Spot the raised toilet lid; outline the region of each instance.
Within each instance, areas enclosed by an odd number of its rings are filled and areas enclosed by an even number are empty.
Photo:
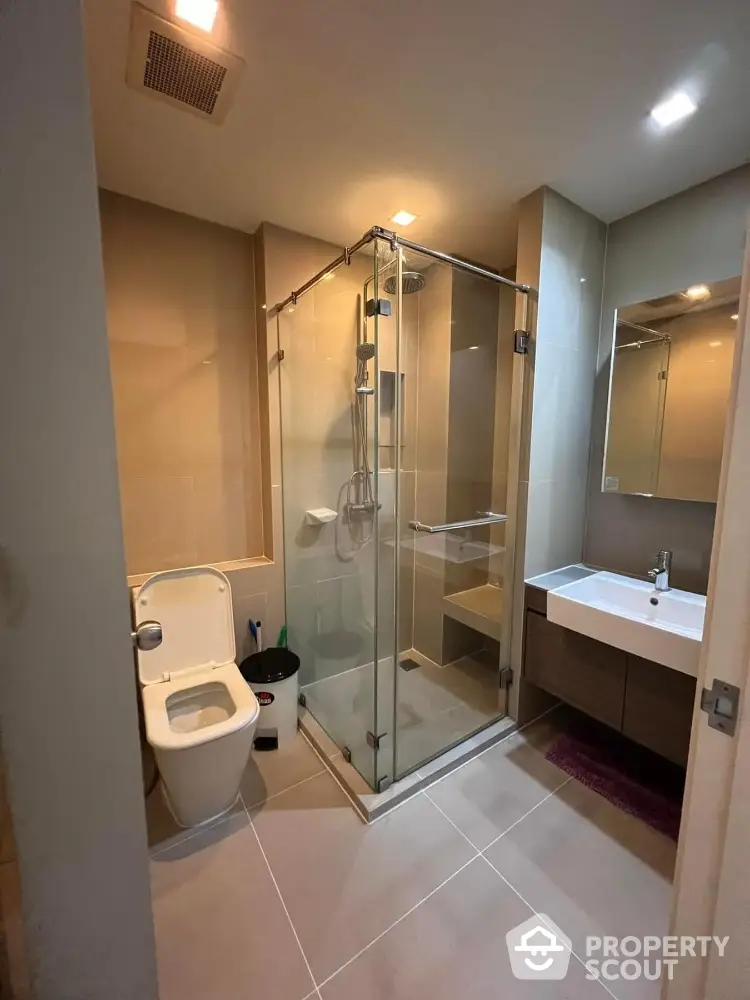
[[[141,684],[148,685],[172,679],[186,671],[220,666],[234,662],[236,653],[230,584],[226,576],[212,567],[194,567],[155,574],[140,587],[135,598],[136,625],[149,619],[161,622],[164,640],[158,647],[148,651],[138,651],[138,667]]]

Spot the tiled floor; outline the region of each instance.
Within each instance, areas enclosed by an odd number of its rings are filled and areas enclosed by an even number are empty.
[[[500,716],[497,665],[497,659],[481,652],[442,667],[414,652],[403,655],[418,657],[418,667],[411,670],[399,669],[396,723],[398,736],[397,753],[398,774],[403,774]],[[320,724],[342,745],[351,749],[353,763],[363,762],[362,772],[369,778],[372,754],[366,744],[366,732],[374,729],[374,665],[368,664],[307,685],[304,689],[308,708]],[[380,660],[378,675],[379,730],[391,728],[394,680],[393,658]],[[383,753],[388,756],[387,745]]]
[[[293,748],[253,757],[243,784],[244,803],[228,818],[191,836],[175,828],[155,792],[147,807],[152,848],[152,886],[162,1000],[306,1000],[455,1000],[532,1000],[656,999],[659,984],[642,981],[604,986],[586,979],[583,964],[574,958],[563,982],[525,982],[513,979],[505,946],[505,933],[537,912],[546,913],[567,933],[580,956],[585,934],[666,934],[675,851],[673,843],[577,783],[543,758],[546,746],[559,729],[554,712],[458,769],[370,826],[364,825],[339,787],[300,734]]]

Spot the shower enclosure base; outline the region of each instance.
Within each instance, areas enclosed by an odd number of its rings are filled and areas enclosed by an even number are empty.
[[[397,776],[403,776],[438,754],[498,719],[501,715],[497,657],[482,648],[442,667],[415,649],[402,652],[399,662],[408,660],[410,669],[399,668],[395,679],[397,692]],[[370,779],[369,767],[372,751],[367,742],[367,732],[385,734],[381,741],[379,773],[393,777],[394,681],[393,657],[380,659],[377,680],[377,723],[374,717],[375,697],[373,663],[361,665],[305,685],[302,689],[308,709],[339,746],[349,748],[354,764]]]
[[[439,779],[450,773],[515,732],[518,728],[517,723],[509,717],[505,717],[481,730],[418,768],[380,793],[373,792],[355,767],[345,760],[340,749],[331,739],[307,709],[301,709],[300,728],[305,736],[349,798],[355,808],[365,822],[373,822]]]

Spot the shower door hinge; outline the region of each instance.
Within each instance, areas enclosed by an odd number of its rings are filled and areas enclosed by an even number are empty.
[[[278,362],[280,362],[284,360],[285,356],[285,352],[282,348],[277,351],[276,357]]]
[[[387,733],[382,733],[378,735],[373,734],[371,731],[367,731],[366,737],[368,745],[375,750],[380,750],[381,746],[381,742],[387,735]]]
[[[507,689],[512,686],[513,680],[513,671],[511,667],[506,667],[500,670],[500,689]]]
[[[708,723],[710,727],[718,730],[729,736],[734,736],[738,717],[740,694],[740,689],[736,686],[714,678],[711,689],[704,688],[701,697],[701,709],[708,714]]]
[[[369,299],[366,303],[366,317],[372,317],[376,315],[391,316],[392,312],[392,306],[390,300],[386,299]]]
[[[381,793],[387,790],[391,786],[392,782],[391,778],[387,775],[378,779],[377,784],[377,792]]]
[[[306,696],[304,692],[300,692],[298,696],[298,705],[304,708],[306,707]]]
[[[515,353],[524,355],[528,353],[529,333],[523,330],[516,330],[514,333],[515,340],[514,341],[514,349]]]

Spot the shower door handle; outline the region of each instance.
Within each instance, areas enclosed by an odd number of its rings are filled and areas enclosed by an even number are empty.
[[[465,529],[489,525],[506,522],[509,517],[505,514],[501,514],[490,512],[482,512],[477,518],[444,524],[434,525],[428,525],[416,520],[409,522],[409,527],[418,532],[434,533]]]

